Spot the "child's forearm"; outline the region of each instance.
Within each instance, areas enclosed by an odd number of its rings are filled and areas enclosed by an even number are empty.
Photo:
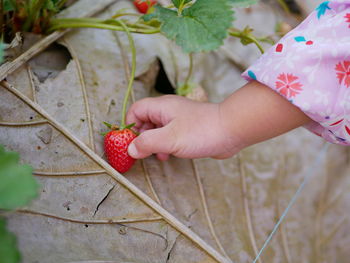
[[[220,113],[226,128],[230,130],[234,137],[241,141],[243,148],[259,142],[275,137],[312,121],[312,120],[298,108],[274,91],[259,82],[252,81],[234,93],[220,104]]]

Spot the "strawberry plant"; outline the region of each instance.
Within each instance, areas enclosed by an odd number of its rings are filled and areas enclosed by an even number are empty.
[[[189,54],[190,65],[188,75],[184,83],[180,84],[177,88],[177,94],[185,96],[191,92],[196,84],[191,83],[191,79],[193,70],[193,58],[191,54],[197,52],[206,52],[216,50],[223,44],[226,37],[229,36],[241,39],[243,45],[255,44],[263,54],[264,50],[259,42],[274,42],[268,38],[256,38],[252,33],[252,29],[248,27],[242,30],[231,27],[234,20],[234,13],[233,8],[240,7],[246,7],[250,5],[255,4],[258,0],[219,0],[215,1],[207,0],[172,0],[173,5],[169,7],[164,7],[158,4],[153,7],[149,10],[144,9],[140,10],[140,4],[147,4],[150,8],[156,1],[137,1],[136,7],[143,13],[148,13],[140,17],[135,23],[121,17],[129,15],[138,16],[137,14],[123,13],[118,13],[109,19],[83,18],[85,19],[75,18],[52,19],[50,31],[66,28],[93,28],[106,29],[118,31],[127,31],[132,33],[145,34],[154,34],[161,33],[181,47],[184,52]]]
[[[159,21],[161,23],[160,32],[170,39],[175,41],[186,53],[216,50],[223,42],[227,35],[227,31],[233,22],[233,12],[230,7],[228,2],[224,0],[213,1],[209,0],[200,0],[195,2],[190,6],[186,8],[185,5],[188,5],[190,1],[173,1],[174,4],[177,10],[170,9],[157,5],[154,12],[143,17],[144,21],[149,22],[153,20]]]
[[[231,8],[240,7],[245,7],[257,2],[257,0],[220,0],[216,1],[204,0],[199,0],[195,1],[189,0],[173,0],[173,5],[169,7],[164,7],[158,4],[154,6],[154,10],[149,14],[141,16],[139,20],[134,23],[120,17],[131,14],[118,13],[110,19],[106,19],[86,18],[82,19],[76,18],[52,19],[50,29],[51,31],[64,28],[80,28],[85,27],[105,29],[120,31],[126,31],[120,24],[121,20],[125,23],[131,33],[150,34],[161,33],[171,40],[173,40],[187,53],[217,50],[222,45],[225,38],[229,35],[243,39],[244,38],[254,39],[250,29],[248,36],[246,30],[241,31],[234,29],[235,32],[239,31],[241,34],[230,34],[232,23],[234,20],[234,12]],[[255,43],[262,50],[258,40],[249,43],[245,42],[245,44]]]
[[[10,39],[14,36],[14,33],[19,32],[32,32],[40,34],[45,32],[50,22],[51,17],[56,14],[63,9],[67,1],[68,0],[1,0],[0,11],[0,24],[2,25],[1,32],[3,37]]]

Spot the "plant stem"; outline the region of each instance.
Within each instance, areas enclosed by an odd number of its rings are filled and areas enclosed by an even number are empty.
[[[185,80],[184,84],[183,84],[179,87],[176,90],[176,94],[181,96],[185,96],[189,94],[192,91],[193,87],[194,86],[190,84],[191,77],[192,79],[194,65],[193,60],[193,53],[189,53],[189,68],[187,76]]]
[[[12,7],[13,5],[14,11],[17,11],[17,5],[16,0],[10,0]]]
[[[277,1],[285,12],[289,14],[290,14],[290,10],[288,6],[285,1],[286,0],[277,0]]]
[[[35,16],[34,18],[36,18],[39,14],[42,8],[47,0],[38,0],[33,4],[32,9],[31,11],[33,12]]]
[[[250,34],[248,35],[242,34],[242,32],[238,31],[229,31],[229,34],[230,36],[242,39],[248,39],[257,46],[257,47],[262,54],[265,52],[263,48],[259,42],[254,36]]]
[[[249,36],[249,38],[257,47],[261,53],[262,54],[266,53],[265,52],[263,48],[257,39],[253,36]]]
[[[261,42],[267,43],[271,45],[275,45],[276,43],[272,37],[271,36],[267,36],[262,38],[257,38],[258,41]]]
[[[181,16],[183,8],[184,8],[185,4],[185,0],[181,0],[181,2],[178,8],[178,16]]]
[[[145,30],[134,28],[129,28],[122,20],[103,21],[96,19],[92,19],[86,18],[84,19],[56,19],[51,26],[50,30],[62,28],[79,28],[83,27],[94,28],[108,29],[118,31],[125,31],[128,37],[129,43],[131,49],[132,55],[132,63],[131,72],[126,93],[124,99],[122,109],[121,124],[120,129],[123,129],[127,127],[126,122],[126,115],[127,107],[132,90],[136,69],[136,49],[134,41],[131,32],[140,33],[147,33],[151,34],[160,32],[158,28],[155,29]],[[112,24],[107,24],[107,22],[117,23],[121,26],[117,26]],[[192,56],[190,56],[191,60],[191,69],[192,67]]]
[[[60,0],[57,4],[57,8],[60,9],[62,9],[65,4],[67,1],[68,0]]]
[[[25,31],[29,31],[35,21],[40,15],[40,13],[44,4],[46,0],[35,0],[37,1],[32,1],[29,5],[28,10],[29,10],[27,19],[26,20],[24,24],[23,29]]]
[[[132,28],[139,29],[147,29],[151,30],[155,28],[154,27],[141,23],[131,23],[125,22],[125,23],[128,27],[130,29],[134,29]]]
[[[131,13],[119,13],[117,14],[113,16],[112,15],[112,19],[114,19],[124,16],[134,16],[141,17],[142,15],[143,14]]]
[[[101,22],[88,21],[88,19],[83,19],[81,23],[78,19],[70,21],[69,20],[65,21],[63,20],[65,19],[55,19],[51,25],[51,26],[48,31],[52,31],[60,29],[69,28],[95,28],[111,30],[118,31],[126,31],[125,28],[131,33],[152,34],[159,33],[161,29],[157,28],[151,29],[150,30],[134,28],[130,28],[121,26],[118,26]],[[120,22],[122,21],[117,21]]]
[[[89,17],[85,18],[83,17],[81,18],[60,18],[52,19],[52,23],[54,24],[69,23],[80,23],[84,22],[89,23],[104,23],[109,20],[103,20],[99,18]]]
[[[193,72],[193,53],[189,53],[189,69],[188,74],[185,80],[185,84],[186,86],[189,82],[192,76]]]
[[[132,63],[131,72],[128,84],[127,91],[124,98],[122,112],[121,125],[121,129],[124,129],[126,126],[126,112],[129,99],[131,93],[136,71],[136,50],[134,41],[130,31],[124,22],[116,20],[124,29],[128,37],[129,42],[132,54]]]

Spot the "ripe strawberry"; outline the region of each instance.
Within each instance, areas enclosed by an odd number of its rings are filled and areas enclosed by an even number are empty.
[[[128,171],[132,167],[136,160],[129,156],[127,150],[129,145],[137,136],[130,128],[126,128],[121,130],[113,130],[107,133],[104,138],[104,144],[105,152],[107,159],[111,166],[119,172],[124,173]]]
[[[141,13],[146,14],[151,7],[157,3],[157,1],[155,0],[134,0],[134,5],[138,10]]]

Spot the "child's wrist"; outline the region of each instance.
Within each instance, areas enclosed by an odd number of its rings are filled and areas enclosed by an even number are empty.
[[[226,146],[230,148],[230,152],[235,153],[233,154],[237,153],[248,146],[249,146],[248,139],[244,134],[241,134],[239,129],[237,129],[237,127],[236,123],[234,119],[234,115],[231,110],[227,102],[225,101],[218,105],[219,110],[220,122],[223,130],[223,134],[227,142]]]

